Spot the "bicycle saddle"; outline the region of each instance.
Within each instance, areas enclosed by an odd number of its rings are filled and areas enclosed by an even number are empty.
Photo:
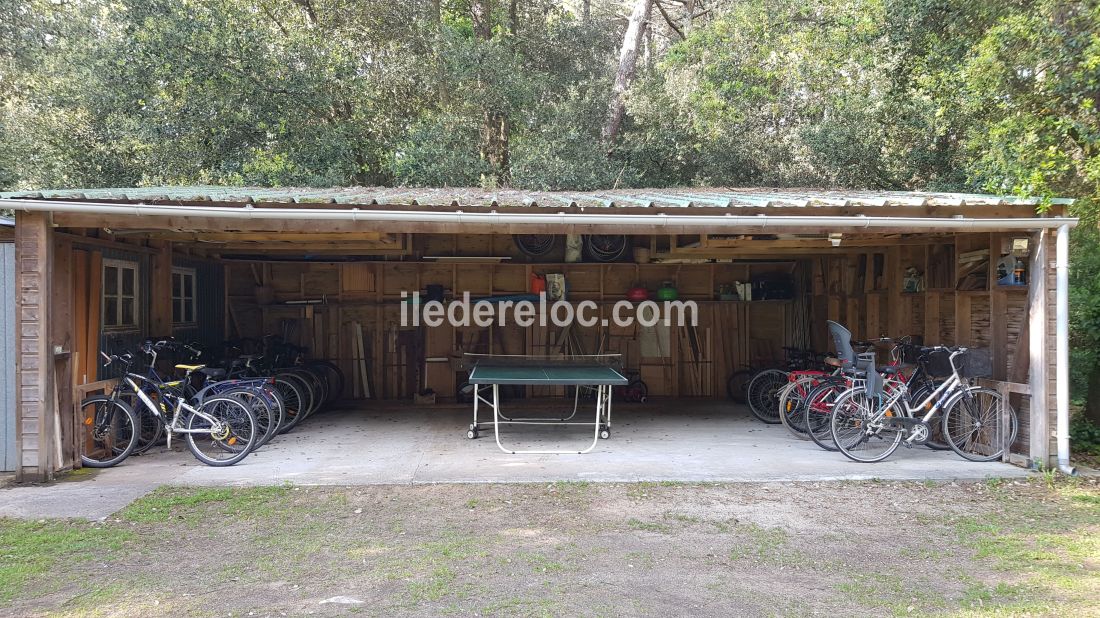
[[[205,367],[201,369],[200,368],[200,372],[209,378],[215,380],[219,380],[225,377],[227,372],[224,368]]]
[[[900,367],[892,365],[885,365],[877,367],[877,371],[881,374],[886,375],[898,375]]]
[[[206,367],[204,365],[193,365],[177,364],[174,368],[190,372],[198,371]]]

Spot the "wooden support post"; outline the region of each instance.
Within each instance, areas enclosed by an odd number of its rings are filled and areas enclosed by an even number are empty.
[[[81,427],[75,420],[73,396],[74,346],[74,319],[73,254],[72,241],[54,236],[53,267],[50,272],[52,281],[50,312],[51,350],[61,350],[53,356],[55,410],[55,433],[53,441],[56,448],[55,469],[65,469],[79,466],[80,459],[79,438]]]
[[[924,345],[935,345],[947,342],[941,342],[940,331],[941,333],[941,326],[940,322],[941,318],[942,295],[938,292],[927,292],[925,296],[924,325]]]
[[[1050,431],[1048,401],[1049,365],[1047,357],[1048,326],[1047,315],[1049,261],[1047,255],[1047,233],[1038,231],[1031,239],[1029,273],[1028,310],[1029,364],[1028,380],[1031,393],[1029,450],[1033,462],[1048,465],[1050,461]]]
[[[18,466],[16,472],[16,481],[50,481],[58,467],[55,454],[56,432],[53,352],[50,344],[51,336],[50,303],[53,284],[51,273],[53,269],[53,231],[45,213],[18,211],[16,215],[16,302],[18,327],[16,333],[16,421]]]

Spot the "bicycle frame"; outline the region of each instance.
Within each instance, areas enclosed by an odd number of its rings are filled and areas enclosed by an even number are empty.
[[[967,384],[959,374],[954,361],[957,356],[966,352],[965,347],[951,353],[949,360],[952,370],[952,375],[915,406],[912,405],[908,396],[909,390],[904,381],[895,384],[896,391],[891,393],[885,401],[882,393],[877,394],[879,401],[878,410],[874,416],[868,420],[872,422],[879,422],[888,411],[900,403],[906,418],[920,418],[921,423],[927,423],[961,387]],[[906,437],[905,441],[910,443],[917,436],[911,432],[906,432],[910,434]],[[923,416],[917,417],[916,413],[924,409],[928,410]]]
[[[175,395],[170,395],[175,401],[170,422],[162,413],[161,408],[140,388],[138,381],[150,383],[160,391],[159,386],[138,373],[126,372],[122,379],[125,384],[131,388],[144,406],[163,422],[167,433],[168,446],[171,447],[171,438],[174,433],[211,433],[211,428],[194,430],[184,428],[179,424],[181,413],[185,411],[192,415],[196,415],[208,422],[213,426],[217,426],[219,421],[186,403],[183,397]]]

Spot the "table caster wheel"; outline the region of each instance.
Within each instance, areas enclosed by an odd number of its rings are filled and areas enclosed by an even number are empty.
[[[602,439],[609,439],[610,437],[610,432],[608,428],[603,428],[600,430],[599,437]]]
[[[468,430],[467,435],[468,439],[475,439],[478,437],[478,433],[476,429],[472,429]]]

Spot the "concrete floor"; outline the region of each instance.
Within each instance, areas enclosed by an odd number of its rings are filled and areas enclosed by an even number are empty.
[[[782,426],[761,424],[743,408],[720,402],[653,401],[645,404],[616,404],[612,438],[601,441],[593,452],[582,455],[511,455],[498,450],[490,430],[474,441],[464,436],[471,417],[468,409],[451,406],[424,408],[396,406],[335,410],[310,419],[290,433],[279,437],[232,468],[211,468],[198,463],[188,451],[156,448],[151,453],[131,458],[116,468],[94,472],[82,480],[64,481],[47,486],[19,486],[0,490],[0,516],[103,518],[160,485],[240,486],[284,483],[332,485],[434,483],[587,481],[620,482],[653,481],[739,482],[859,480],[954,480],[1025,476],[1028,471],[1002,463],[970,463],[949,452],[900,448],[889,460],[876,464],[860,464],[791,436]],[[501,435],[513,449],[584,447],[592,440],[589,429],[553,427],[516,427]]]

